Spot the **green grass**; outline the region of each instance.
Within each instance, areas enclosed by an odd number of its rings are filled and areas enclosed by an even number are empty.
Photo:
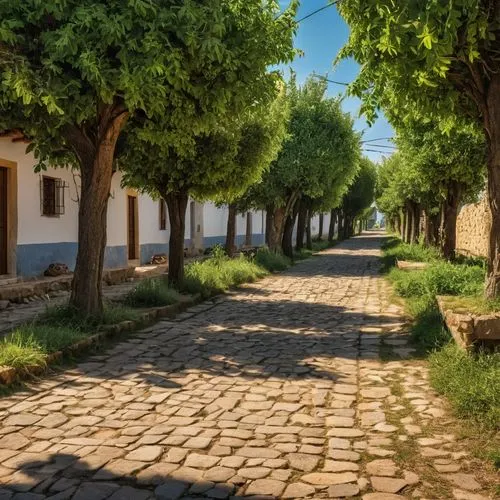
[[[446,396],[450,402],[456,414],[461,417],[471,418],[489,428],[500,428],[500,353],[489,353],[485,352],[473,353],[467,353],[453,343],[449,343],[443,348],[432,353],[429,358],[430,366],[430,380],[435,389]]]
[[[477,266],[471,266],[455,264],[443,261],[439,261],[431,264],[427,269],[415,271],[404,271],[394,268],[389,272],[389,278],[394,284],[395,289],[398,295],[402,297],[420,297],[426,295],[432,296],[439,295],[472,295],[480,293],[484,285],[485,275],[484,268]]]
[[[439,251],[433,247],[425,247],[419,244],[407,244],[395,237],[391,237],[382,245],[383,253],[383,266],[386,270],[394,266],[397,260],[432,263],[431,262],[439,261],[440,257]]]
[[[168,286],[168,283],[164,277],[159,278],[145,279],[138,283],[127,295],[124,302],[131,307],[158,307],[170,305],[179,302],[180,298],[180,293]]]
[[[233,286],[248,282],[252,282],[259,278],[263,277],[268,273],[266,269],[250,259],[244,256],[235,259],[231,259],[219,251],[214,251],[213,256],[203,261],[197,261],[187,265],[185,268],[185,274],[184,281],[181,287],[181,291],[192,294],[200,294],[204,297],[208,297],[214,294],[222,292]]]
[[[405,245],[393,238],[386,243],[384,251],[385,262],[394,264],[396,258],[408,260],[420,260],[431,263],[426,269],[415,271],[403,271],[393,267],[387,275],[394,285],[395,293],[405,299],[407,311],[414,321],[412,328],[412,336],[423,352],[429,355],[430,379],[432,386],[449,400],[456,415],[484,425],[485,430],[498,428],[500,419],[500,352],[492,353],[484,352],[468,353],[455,344],[443,323],[437,304],[436,295],[445,295],[454,296],[448,300],[458,308],[472,312],[500,310],[500,301],[488,301],[482,298],[485,275],[484,265],[479,260],[464,259],[451,263],[438,258],[426,249],[417,245]]]
[[[99,318],[81,315],[76,309],[66,305],[47,307],[46,311],[36,320],[38,324],[62,327],[67,327],[88,333],[93,332],[101,325],[117,324],[123,321],[137,321],[140,317],[138,312],[131,308],[123,305],[115,304],[105,304],[103,316]]]
[[[483,294],[479,295],[448,297],[446,299],[446,305],[450,307],[453,311],[458,312],[480,314],[478,315],[500,312],[500,299],[487,299]]]
[[[267,248],[259,248],[254,257],[254,262],[259,266],[265,269],[270,272],[277,272],[282,271],[286,269],[291,265],[291,261],[287,257],[280,253],[272,251]]]
[[[0,341],[0,365],[20,368],[31,365],[44,366],[46,355],[74,344],[93,334],[103,325],[117,324],[123,321],[132,320],[138,321],[140,317],[137,311],[121,305],[106,305],[103,316],[99,318],[85,317],[69,306],[62,306],[50,307],[34,322],[20,326],[10,333]]]
[[[0,365],[9,366],[19,368],[29,365],[35,365],[42,366],[45,364],[44,355],[60,350],[81,340],[88,336],[88,334],[73,328],[53,326],[38,324],[33,323],[19,327],[4,338],[0,344]]]

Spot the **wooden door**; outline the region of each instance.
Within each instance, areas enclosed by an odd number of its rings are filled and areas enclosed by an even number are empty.
[[[137,258],[137,197],[128,195],[128,260],[136,260]]]
[[[8,242],[8,218],[7,197],[8,193],[7,186],[7,168],[3,167],[0,167],[0,275],[7,274],[8,270],[7,256]]]

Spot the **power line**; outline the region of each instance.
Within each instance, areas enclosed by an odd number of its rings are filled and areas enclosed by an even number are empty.
[[[397,146],[388,145],[374,144],[370,144],[371,147],[383,148],[394,149],[398,149]]]
[[[378,141],[387,140],[391,140],[394,138],[392,137],[386,137],[382,138],[370,139],[362,141],[362,143],[374,142]]]
[[[374,152],[384,154],[390,153],[392,152],[386,151],[377,150],[369,149],[364,149],[365,152]]]
[[[330,7],[335,5],[341,1],[337,0],[313,11],[301,18],[295,22],[299,23]],[[279,19],[283,14],[286,10],[281,11],[275,19],[275,20]]]
[[[349,86],[349,83],[341,82],[333,80],[330,79],[322,75],[320,75],[313,73],[312,76],[318,78],[322,79],[330,83],[331,83],[344,86]]]
[[[322,7],[311,12],[298,20],[297,19],[297,23],[299,23],[305,20],[326,9],[335,5],[340,2],[340,0],[336,0],[336,1],[330,3],[325,6]]]

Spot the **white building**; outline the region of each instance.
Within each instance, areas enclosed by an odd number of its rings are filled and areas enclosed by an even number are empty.
[[[66,264],[73,270],[77,255],[79,175],[77,171],[73,172],[66,169],[49,169],[39,174],[34,172],[35,159],[32,154],[26,154],[26,144],[6,137],[0,139],[0,276],[5,275],[24,277],[39,276],[52,263],[58,262]],[[168,253],[169,225],[164,203],[120,186],[121,176],[116,172],[113,177],[108,210],[108,229],[105,268],[117,268],[148,263],[154,254]],[[190,200],[186,216],[185,247],[195,251],[225,241],[227,218],[227,209],[217,207],[211,203],[201,204]],[[263,212],[251,213],[252,245],[264,244],[265,218]],[[245,242],[247,215],[237,218],[237,243],[241,246]]]

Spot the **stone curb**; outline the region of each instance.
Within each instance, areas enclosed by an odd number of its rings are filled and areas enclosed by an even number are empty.
[[[130,320],[111,325],[105,325],[96,333],[58,351],[56,351],[45,356],[44,365],[30,365],[19,368],[4,366],[0,366],[0,385],[8,386],[16,382],[40,375],[46,372],[50,367],[69,355],[76,355],[84,352],[94,345],[98,344],[107,339],[142,328],[163,318],[173,318],[187,309],[204,301],[200,294],[182,299],[177,303],[167,306],[152,308],[146,310],[140,313],[138,320]]]

